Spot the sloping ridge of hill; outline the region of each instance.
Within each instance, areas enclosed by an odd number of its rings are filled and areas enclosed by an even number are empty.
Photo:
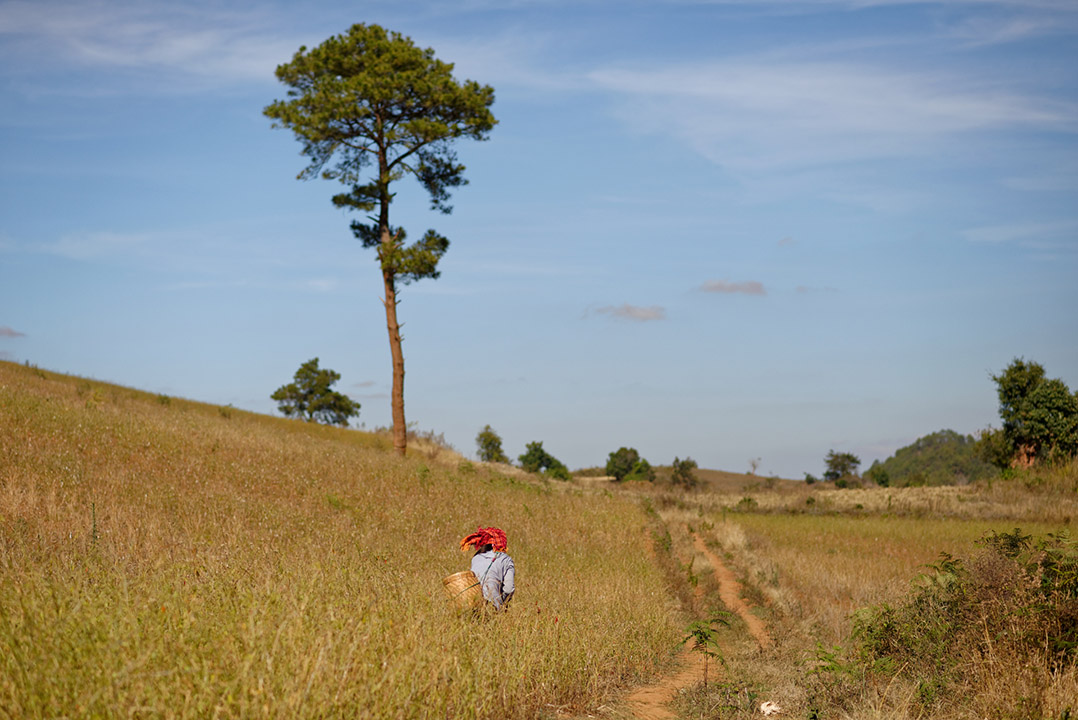
[[[998,475],[998,470],[980,457],[977,452],[975,439],[971,436],[962,435],[952,430],[946,429],[925,436],[898,450],[883,462],[875,461],[865,475],[879,483],[899,487],[911,486],[964,484]]]
[[[13,717],[93,716],[368,717],[534,718],[552,708],[582,712],[612,699],[628,685],[652,674],[680,638],[661,572],[644,553],[647,519],[639,504],[618,495],[555,490],[550,482],[515,476],[428,449],[397,458],[385,437],[198,403],[0,361],[0,706]],[[455,611],[442,592],[441,578],[468,567],[456,544],[467,532],[490,524],[505,528],[517,570],[518,592],[507,614],[477,617]]]

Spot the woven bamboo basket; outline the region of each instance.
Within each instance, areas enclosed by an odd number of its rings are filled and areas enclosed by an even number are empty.
[[[478,578],[470,569],[447,576],[443,580],[443,586],[451,604],[459,610],[475,610],[481,608],[484,602]]]

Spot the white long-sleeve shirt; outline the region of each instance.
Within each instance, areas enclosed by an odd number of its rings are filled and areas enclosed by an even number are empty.
[[[475,554],[471,561],[471,570],[479,580],[484,598],[499,609],[509,600],[515,591],[515,570],[512,558],[505,552],[489,551]]]

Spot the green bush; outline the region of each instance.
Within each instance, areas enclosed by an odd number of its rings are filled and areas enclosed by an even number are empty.
[[[908,601],[898,606],[883,604],[856,614],[853,628],[864,672],[904,677],[916,687],[916,698],[929,711],[946,698],[952,703],[983,701],[1008,716],[1041,717],[1039,708],[1054,672],[1078,663],[1078,544],[1065,533],[1035,539],[1017,529],[1010,533],[993,533],[980,540],[982,551],[967,562],[943,553],[927,574],[920,576]],[[1004,700],[986,689],[995,687],[1022,689]],[[1002,702],[1014,703],[1010,708],[998,705]]]
[[[697,462],[688,456],[683,460],[675,457],[672,466],[671,482],[676,485],[680,485],[689,488],[694,487],[699,483],[694,471],[698,468]]]
[[[617,481],[634,481],[638,480],[651,481],[655,480],[655,473],[648,461],[640,456],[636,448],[622,447],[616,451],[609,454],[605,469],[606,474],[612,477]]]
[[[528,472],[537,473],[541,472],[549,477],[567,481],[572,479],[571,474],[563,463],[551,455],[544,449],[541,441],[527,443],[525,453],[518,457],[523,469]]]

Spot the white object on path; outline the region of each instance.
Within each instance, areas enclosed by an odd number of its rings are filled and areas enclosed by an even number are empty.
[[[781,708],[776,703],[769,701],[764,701],[760,707],[760,712],[765,716],[771,716],[781,713]]]

